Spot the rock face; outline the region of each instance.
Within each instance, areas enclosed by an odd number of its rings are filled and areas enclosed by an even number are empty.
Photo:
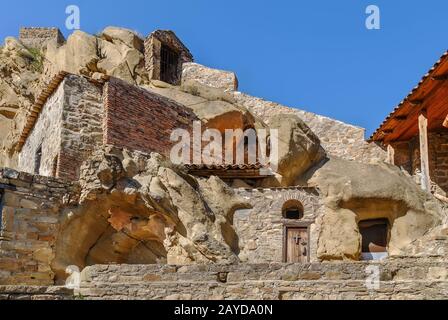
[[[389,245],[389,255],[395,255],[402,254],[410,244],[441,223],[444,215],[438,201],[433,197],[425,192],[406,174],[397,167],[383,163],[369,165],[335,158],[331,158],[326,163],[315,169],[308,183],[318,186],[321,191],[326,211],[317,223],[322,226],[319,238],[318,257],[324,260],[343,259],[358,259],[360,254],[360,238],[358,223],[363,220],[386,218],[391,226]]]
[[[289,186],[294,185],[295,181],[307,170],[313,165],[319,162],[324,156],[324,151],[320,146],[320,142],[316,135],[311,130],[300,118],[294,115],[280,114],[270,118],[270,128],[278,130],[278,173],[282,176],[281,183],[282,186]]]
[[[58,71],[62,70],[76,74],[92,76],[96,73],[101,73],[120,78],[134,84],[143,84],[148,78],[144,67],[143,40],[132,31],[125,29],[112,27],[108,27],[97,37],[78,30],[68,37],[66,44],[62,46],[49,45],[47,50],[46,57],[48,61],[46,73],[53,74]]]
[[[88,265],[114,262],[119,263],[153,263],[162,262],[170,264],[209,263],[232,263],[238,261],[234,246],[236,234],[231,224],[231,218],[235,209],[247,207],[246,203],[234,194],[232,190],[218,178],[200,179],[188,175],[178,170],[157,154],[146,155],[111,149],[107,149],[94,155],[82,169],[81,188],[81,206],[66,210],[56,248],[56,256],[52,264],[52,268],[60,279],[64,278],[64,272],[67,266],[76,265],[82,268]]]
[[[0,155],[0,166],[14,166],[16,159],[14,159],[14,145],[12,144],[22,127],[26,111],[30,109],[35,100],[39,85],[39,80],[43,64],[43,57],[39,51],[26,48],[17,40],[11,37],[6,39],[4,47],[0,49]]]
[[[209,68],[196,63],[183,63],[182,80],[183,82],[188,81],[196,81],[201,84],[212,87],[221,89],[234,91],[238,89],[238,80],[234,72],[232,72],[214,69]]]

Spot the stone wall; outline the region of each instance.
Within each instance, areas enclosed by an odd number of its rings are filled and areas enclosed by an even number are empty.
[[[146,39],[144,44],[145,50],[145,66],[150,79],[160,80],[161,49],[162,45],[166,45],[179,54],[178,68],[177,73],[178,77],[173,84],[178,85],[181,83],[182,67],[183,63],[188,62],[193,62],[193,57],[189,51],[185,46],[172,31],[164,30],[156,30]]]
[[[433,190],[442,195],[446,195],[448,191],[448,134],[445,132],[430,132],[428,135],[429,157],[430,178],[433,185]],[[419,183],[418,175],[420,172],[420,146],[418,137],[416,137],[410,141],[400,142],[396,142],[392,144],[394,151],[394,164],[404,169],[412,175],[417,175],[416,181]]]
[[[0,205],[1,218],[0,249],[0,285],[10,284],[31,285],[49,285],[53,284],[54,275],[50,268],[50,264],[54,254],[54,246],[59,227],[59,212],[65,205],[77,202],[77,188],[68,182],[46,177],[32,175],[5,168],[0,170],[0,194],[1,198]]]
[[[102,145],[103,137],[103,123],[102,118],[104,117],[103,94],[103,89],[102,85],[83,77],[72,75],[68,75],[63,83],[64,89],[64,106],[62,118],[61,149],[58,165],[57,174],[58,177],[74,181],[79,179],[79,169],[81,165],[92,153],[96,149]]]
[[[234,215],[233,224],[239,239],[239,257],[242,262],[251,263],[257,263],[280,262],[284,260],[283,254],[284,238],[284,227],[288,220],[282,218],[282,209],[285,203],[290,200],[297,200],[304,206],[304,216],[300,221],[304,226],[308,226],[310,233],[310,252],[309,256],[312,262],[317,260],[317,250],[318,226],[313,223],[320,212],[320,203],[317,191],[313,188],[289,188],[287,189],[235,189],[236,193],[250,203],[253,208],[237,210]]]
[[[263,120],[269,125],[269,120],[271,116],[281,113],[295,114],[303,120],[319,138],[323,147],[329,155],[336,156],[348,160],[353,160],[368,163],[375,161],[385,161],[387,156],[384,150],[374,143],[368,143],[365,139],[365,129],[360,127],[355,126],[309,112],[284,106],[239,92],[233,92],[234,97],[238,103],[246,107]]]
[[[43,107],[38,119],[33,129],[29,135],[19,155],[18,170],[48,176],[54,176],[54,169],[57,165],[57,161],[60,150],[62,130],[62,117],[65,100],[65,92],[64,87],[62,84],[47,101]],[[41,159],[41,164],[39,168],[36,168],[36,162],[37,152],[40,147],[42,152]]]
[[[62,45],[65,41],[64,37],[58,28],[21,28],[19,34],[19,40],[26,46],[32,48],[41,49],[39,50],[45,49],[47,45],[51,42],[55,43],[57,45]]]
[[[173,300],[184,299],[204,299],[208,300],[219,299],[255,299],[285,300],[294,299],[442,299],[448,299],[448,262],[436,259],[422,260],[404,258],[381,262],[284,264],[278,263],[262,264],[217,265],[166,266],[148,265],[99,265],[88,267],[81,274],[81,287],[77,293],[88,299],[169,299]],[[373,270],[378,273],[379,287],[368,287]]]
[[[0,286],[0,300],[71,300],[75,298],[74,295],[73,290],[64,287],[52,286]]]
[[[164,155],[169,155],[173,143],[169,138],[174,129],[185,129],[190,131],[192,126],[193,121],[197,120],[196,116],[188,109],[173,101],[148,91],[128,84],[118,79],[112,79],[106,84],[105,91],[104,144],[112,145],[119,148],[124,148],[148,153],[153,152],[157,152]]]
[[[94,149],[102,144],[103,137],[102,116],[103,118],[102,87],[81,76],[68,75],[55,92],[46,102],[31,133],[28,137],[19,156],[19,170],[30,173],[34,173],[37,154],[40,147],[42,152],[39,174],[47,176],[56,176],[64,179],[75,180],[79,179],[79,168],[81,164],[91,153]]]

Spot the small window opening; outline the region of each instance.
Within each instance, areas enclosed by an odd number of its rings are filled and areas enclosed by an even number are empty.
[[[5,191],[1,190],[0,191],[0,232],[3,231],[3,192]]]
[[[34,174],[39,174],[40,170],[41,163],[42,157],[42,146],[40,146],[37,150],[35,156],[34,170]]]
[[[283,212],[283,216],[285,219],[298,220],[303,218],[304,214],[304,210],[303,206],[299,201],[295,200],[292,200],[288,201],[284,204],[282,212]]]
[[[53,161],[52,170],[52,177],[57,177],[58,161],[58,157],[57,155]]]
[[[387,256],[387,248],[389,236],[389,223],[387,219],[376,219],[372,220],[367,220],[359,222],[359,230],[362,237],[362,255],[364,260],[373,260],[380,259]]]
[[[160,79],[161,80],[168,83],[175,84],[178,79],[178,69],[179,57],[178,53],[173,50],[167,46],[162,44],[161,48],[161,52]]]

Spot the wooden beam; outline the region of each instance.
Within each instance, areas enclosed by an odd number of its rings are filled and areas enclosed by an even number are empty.
[[[428,192],[432,191],[431,190],[430,185],[429,159],[428,142],[428,137],[427,132],[428,122],[426,112],[426,110],[422,110],[418,118],[419,130],[420,151],[421,169],[421,185],[422,189]]]
[[[395,151],[392,145],[390,144],[388,144],[387,147],[387,163],[394,165],[395,163]]]
[[[441,81],[448,80],[448,74],[442,74],[444,75],[433,76],[431,79],[435,81]]]
[[[447,115],[443,123],[443,127],[448,128],[448,115]]]
[[[408,116],[406,115],[402,115],[398,116],[395,116],[394,119],[398,121],[403,121],[407,120]]]
[[[423,100],[409,100],[409,103],[413,106],[418,106],[423,104]]]

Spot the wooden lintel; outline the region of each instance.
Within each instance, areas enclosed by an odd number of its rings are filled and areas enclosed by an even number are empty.
[[[419,115],[418,119],[419,131],[420,150],[421,178],[421,186],[424,191],[430,192],[431,190],[430,180],[429,163],[428,137],[427,133],[428,121],[426,111],[427,110],[423,110]]]
[[[413,106],[418,106],[423,104],[423,100],[409,100],[409,103]]]
[[[448,80],[448,74],[442,74],[444,75],[433,76],[431,79],[435,81],[441,81]]]
[[[403,121],[407,120],[408,116],[406,115],[397,115],[399,116],[395,116],[394,119],[398,121]]]

